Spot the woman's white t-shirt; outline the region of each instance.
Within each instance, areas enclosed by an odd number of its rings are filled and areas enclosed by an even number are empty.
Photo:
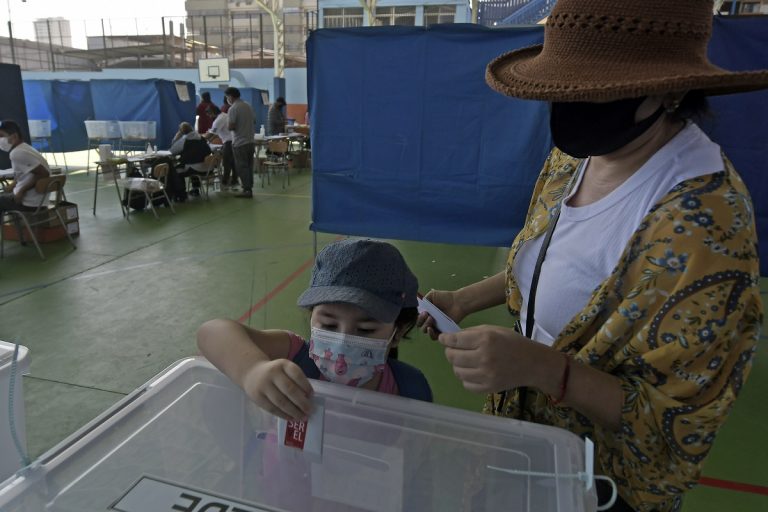
[[[593,292],[612,272],[632,235],[652,207],[677,184],[688,179],[721,171],[724,167],[720,147],[709,139],[696,124],[689,123],[637,171],[610,194],[591,204],[579,207],[570,207],[567,203],[581,184],[583,172],[565,200],[542,267],[537,289],[533,339],[550,346],[571,319],[587,305]],[[521,325],[525,328],[527,320],[527,304],[532,277],[543,239],[543,235],[525,243],[516,255],[513,267],[513,274],[522,296]],[[584,168],[588,170],[588,160]]]
[[[14,193],[17,193],[20,188],[27,184],[30,180],[34,180],[34,176],[31,171],[41,165],[50,171],[49,165],[45,159],[40,153],[27,143],[21,143],[13,148],[9,154],[16,184],[14,188]],[[47,200],[46,194],[37,192],[34,188],[30,188],[24,195],[22,201],[23,205],[29,207],[38,207],[41,203],[46,204]]]

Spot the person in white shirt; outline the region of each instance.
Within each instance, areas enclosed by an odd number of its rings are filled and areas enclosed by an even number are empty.
[[[225,109],[219,110],[215,107],[217,116],[208,132],[203,135],[210,143],[221,143],[222,161],[223,166],[222,187],[227,187],[237,185],[237,177],[234,171],[234,158],[232,148],[232,143],[233,137],[232,133],[228,128],[228,116],[227,111],[229,106],[227,104]]]
[[[35,186],[38,180],[48,177],[50,173],[49,165],[43,156],[31,146],[23,141],[20,127],[14,120],[2,120],[0,124],[0,149],[9,153],[12,168],[14,172],[14,185],[12,189],[0,193],[0,215],[9,210],[33,210],[41,204],[45,204],[47,200],[46,195],[35,190]]]

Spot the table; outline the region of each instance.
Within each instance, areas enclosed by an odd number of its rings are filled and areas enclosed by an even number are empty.
[[[117,182],[120,177],[120,173],[127,169],[128,159],[114,159],[107,161],[97,161],[96,164],[94,190],[94,197],[92,213],[96,215],[96,210],[99,176],[100,174],[107,175],[107,174],[111,175],[115,185],[118,201],[121,202],[120,192]],[[123,214],[125,217],[125,213],[123,210]]]

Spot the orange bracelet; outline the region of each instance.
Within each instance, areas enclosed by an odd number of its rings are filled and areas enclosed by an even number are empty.
[[[570,372],[570,357],[564,353],[566,363],[561,380],[559,388],[559,396],[555,399],[551,399],[552,404],[556,405],[562,402],[566,395]]]

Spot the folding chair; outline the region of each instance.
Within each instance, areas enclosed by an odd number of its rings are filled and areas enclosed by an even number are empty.
[[[143,193],[147,201],[147,205],[152,211],[156,219],[160,220],[154,200],[159,199],[158,195],[161,194],[165,199],[173,214],[175,214],[175,210],[166,190],[169,171],[169,165],[166,163],[155,165],[153,172],[154,178],[128,178],[122,181],[124,189],[128,191],[127,201],[125,206],[126,210],[126,219],[130,221],[130,209],[131,199],[133,192],[138,192]]]
[[[67,238],[74,249],[77,248],[69,232],[59,209],[62,202],[66,200],[63,188],[66,181],[66,175],[57,175],[38,180],[35,185],[35,190],[43,195],[39,205],[33,210],[9,210],[5,212],[6,216],[12,219],[17,228],[17,232],[19,241],[23,241],[25,232],[29,234],[42,260],[45,260],[45,256],[41,248],[33,227],[43,225],[49,225],[51,221],[56,221],[63,228]],[[0,229],[0,258],[4,257],[4,237]],[[53,201],[48,200],[53,193]],[[24,229],[18,229],[21,225]]]
[[[213,184],[215,190],[215,185],[217,178],[220,183],[220,173],[219,173],[222,157],[221,153],[213,153],[206,156],[204,162],[206,170],[205,172],[196,172],[190,175],[187,187],[188,193],[192,183],[192,177],[195,177],[200,180],[201,189],[205,185],[203,194],[205,199],[209,199],[209,187]]]
[[[290,176],[288,170],[288,139],[277,139],[275,140],[270,140],[267,147],[268,151],[268,159],[262,164],[266,167],[267,175],[273,171],[282,171],[283,179],[282,188],[285,189],[287,180],[288,185],[290,185]],[[264,177],[262,172],[262,174],[262,188]]]

